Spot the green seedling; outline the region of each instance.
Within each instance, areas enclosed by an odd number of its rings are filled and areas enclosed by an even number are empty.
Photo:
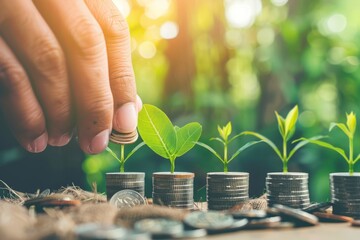
[[[125,172],[125,170],[124,166],[127,160],[138,150],[143,146],[146,144],[143,141],[136,146],[125,156],[125,145],[120,145],[120,157],[118,157],[116,153],[113,151],[112,151],[110,147],[108,147],[106,148],[107,152],[109,152],[118,162],[119,160],[120,166],[120,172]]]
[[[346,125],[343,123],[331,123],[329,128],[329,132],[333,130],[336,126],[337,127],[348,137],[349,143],[349,148],[348,157],[346,154],[344,150],[340,148],[326,142],[320,140],[308,139],[303,138],[300,140],[305,140],[309,142],[320,146],[326,148],[330,149],[336,152],[342,156],[346,161],[348,165],[349,170],[349,174],[352,175],[354,172],[354,165],[358,162],[360,158],[360,153],[354,160],[354,137],[356,129],[356,118],[355,114],[352,111],[350,114],[346,114],[347,122],[346,120]]]
[[[195,143],[199,140],[202,131],[202,127],[199,123],[195,122],[190,123],[182,127],[181,128],[173,125],[165,113],[153,105],[145,104],[139,114],[138,129],[141,137],[148,147],[160,156],[169,160],[171,165],[170,172],[174,174],[175,168],[175,159],[181,156],[194,147]]]
[[[206,144],[201,142],[196,142],[199,146],[203,147],[209,151],[217,158],[223,163],[223,170],[224,172],[228,172],[228,164],[234,159],[243,151],[249,147],[261,141],[253,141],[246,144],[240,148],[229,158],[228,155],[228,147],[230,143],[240,136],[241,135],[237,135],[229,139],[230,136],[232,132],[232,127],[231,122],[228,122],[226,126],[222,127],[218,126],[218,130],[220,137],[216,137],[209,139],[212,140],[219,141],[224,147],[223,154],[222,158],[220,155],[222,154],[217,153],[213,148]]]
[[[308,143],[312,140],[321,138],[322,137],[317,137],[310,139],[305,139],[297,143],[292,150],[288,153],[288,142],[295,132],[297,119],[298,119],[298,109],[297,104],[287,115],[285,119],[282,117],[275,111],[276,119],[277,117],[278,127],[279,131],[282,137],[282,151],[268,138],[258,133],[250,131],[244,131],[239,135],[251,135],[261,140],[270,146],[280,158],[283,164],[283,172],[288,172],[288,162],[295,152]]]

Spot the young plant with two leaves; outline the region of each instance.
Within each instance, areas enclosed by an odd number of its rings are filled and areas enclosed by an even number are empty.
[[[346,114],[347,122],[346,120],[346,125],[343,123],[331,123],[329,128],[329,132],[330,132],[336,127],[340,129],[347,137],[349,146],[347,147],[349,148],[348,157],[346,154],[344,150],[329,143],[320,140],[308,139],[302,138],[302,140],[305,140],[317,145],[334,151],[342,156],[347,163],[348,165],[348,171],[351,176],[354,172],[354,166],[360,159],[360,153],[355,159],[354,156],[354,138],[356,130],[356,126],[357,122],[355,114],[352,111],[350,114]]]
[[[174,174],[175,168],[175,159],[183,155],[193,148],[195,144],[201,136],[202,126],[196,122],[189,123],[182,127],[174,126],[165,113],[158,108],[152,105],[144,104],[142,109],[139,113],[138,128],[141,137],[148,147],[160,156],[169,160],[171,165],[170,172]]]
[[[288,162],[295,153],[301,148],[312,140],[322,138],[320,137],[316,137],[309,139],[305,139],[300,141],[298,140],[292,142],[298,142],[292,149],[289,153],[288,148],[288,142],[293,136],[295,132],[296,128],[296,124],[298,117],[298,107],[297,105],[291,109],[287,115],[285,119],[281,116],[275,111],[275,114],[277,119],[279,132],[282,137],[282,151],[275,145],[273,141],[262,135],[258,133],[250,131],[244,131],[239,135],[251,135],[261,140],[270,146],[278,156],[281,160],[283,165],[283,171],[284,173],[288,172]]]
[[[120,147],[120,157],[118,157],[116,153],[109,147],[106,148],[106,151],[110,153],[118,162],[119,160],[120,166],[120,172],[125,172],[125,170],[124,166],[127,160],[138,150],[143,146],[146,144],[143,141],[136,146],[125,156],[125,145],[121,144]]]
[[[230,138],[229,138],[232,132],[232,127],[231,122],[228,122],[227,125],[222,127],[218,126],[218,130],[220,137],[215,137],[210,139],[212,142],[212,140],[220,142],[223,146],[223,154],[222,156],[211,147],[210,146],[206,144],[201,142],[197,142],[198,145],[208,150],[209,151],[217,158],[222,162],[223,166],[223,170],[225,173],[228,172],[228,164],[233,160],[243,151],[253,145],[262,141],[253,141],[248,143],[241,147],[229,158],[228,155],[228,150],[229,144],[231,144],[234,140],[240,136],[241,135],[235,135],[234,137]]]

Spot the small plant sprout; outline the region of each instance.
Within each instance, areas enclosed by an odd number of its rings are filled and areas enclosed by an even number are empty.
[[[143,142],[141,142],[130,151],[126,157],[125,154],[125,145],[121,144],[120,147],[120,157],[118,157],[116,153],[113,151],[112,151],[110,147],[107,147],[106,150],[108,152],[118,161],[119,161],[120,165],[120,172],[125,172],[125,170],[124,166],[126,161],[138,150],[143,146],[146,144]]]
[[[222,129],[218,124],[218,130],[220,137],[216,137],[209,139],[212,140],[218,141],[223,144],[224,148],[222,158],[220,155],[222,154],[217,153],[213,148],[208,145],[201,142],[196,142],[199,146],[203,147],[209,151],[223,163],[224,171],[225,173],[228,172],[228,164],[234,159],[243,151],[249,147],[261,141],[256,141],[250,142],[246,144],[240,148],[229,158],[228,157],[228,147],[230,143],[240,136],[241,135],[237,135],[229,139],[230,136],[232,132],[232,127],[231,122],[228,122],[227,125],[222,127]]]
[[[283,171],[284,173],[288,172],[288,162],[295,152],[308,143],[311,140],[305,140],[298,142],[292,150],[288,153],[288,142],[295,132],[297,119],[298,119],[298,106],[296,105],[287,115],[285,119],[281,116],[275,111],[276,119],[277,117],[278,127],[279,131],[282,137],[282,153],[279,149],[271,140],[260,134],[255,132],[249,131],[245,131],[240,134],[243,135],[251,135],[256,137],[260,139],[271,147],[279,157],[283,164]],[[316,137],[311,139],[317,139],[322,137]]]
[[[355,115],[352,111],[350,114],[346,114],[347,122],[346,120],[346,125],[343,123],[331,123],[329,128],[329,132],[333,130],[336,126],[337,127],[348,137],[349,143],[349,148],[348,157],[346,154],[344,150],[338,147],[333,146],[333,145],[323,141],[303,138],[300,140],[305,140],[322,147],[330,149],[336,152],[342,156],[346,161],[348,165],[349,170],[349,174],[352,175],[354,172],[354,165],[358,162],[360,158],[360,153],[354,160],[354,137],[356,129],[356,117]]]
[[[148,147],[154,151],[157,154],[164,158],[169,159],[171,165],[170,172],[174,174],[175,168],[175,159],[181,156],[194,147],[195,143],[199,140],[202,131],[202,127],[199,123],[195,122],[190,123],[182,127],[181,128],[173,125],[165,113],[158,108],[152,105],[144,104],[142,109],[139,113],[138,129],[141,137]]]

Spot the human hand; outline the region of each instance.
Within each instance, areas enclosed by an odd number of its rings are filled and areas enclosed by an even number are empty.
[[[54,146],[62,146],[67,144],[71,138],[74,126],[77,128],[78,140],[83,151],[90,154],[95,154],[104,150],[108,143],[108,139],[112,128],[120,132],[130,132],[136,129],[137,116],[142,104],[140,99],[136,94],[136,85],[131,60],[131,52],[128,26],[125,20],[110,0],[99,1],[95,0],[11,0],[0,0],[0,106],[12,131],[19,142],[28,151],[36,153],[44,150],[48,144]]]

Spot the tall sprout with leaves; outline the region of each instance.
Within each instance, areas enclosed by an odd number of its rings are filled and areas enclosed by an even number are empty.
[[[329,132],[333,130],[336,126],[337,127],[348,137],[349,144],[349,148],[348,157],[346,154],[344,150],[338,147],[336,147],[329,143],[319,140],[307,139],[303,138],[300,140],[304,140],[309,141],[309,142],[334,151],[341,155],[346,161],[348,165],[349,170],[349,174],[352,175],[354,172],[354,166],[360,159],[360,153],[354,160],[354,137],[356,129],[356,124],[357,122],[355,114],[352,111],[350,114],[346,114],[347,122],[346,120],[346,125],[343,123],[331,123],[329,128]]]
[[[201,136],[202,126],[196,122],[189,123],[182,127],[174,126],[165,113],[158,108],[152,105],[144,104],[142,109],[139,113],[138,130],[143,140],[149,148],[159,155],[169,160],[171,165],[170,172],[174,174],[175,168],[175,159],[181,156],[193,148],[195,144]]]
[[[112,151],[110,147],[107,147],[106,150],[108,152],[118,161],[119,161],[120,165],[120,172],[125,172],[125,170],[124,166],[127,160],[138,150],[143,146],[146,144],[143,141],[136,146],[125,156],[125,145],[120,145],[120,157],[118,157],[116,153],[113,151]]]
[[[228,172],[228,164],[234,159],[243,151],[249,147],[261,141],[253,141],[248,143],[241,147],[229,158],[228,155],[228,148],[229,144],[233,142],[234,140],[240,136],[241,135],[237,135],[231,138],[229,138],[232,132],[232,127],[231,122],[228,122],[227,125],[222,127],[218,126],[218,130],[220,137],[216,137],[209,139],[212,140],[219,141],[223,146],[224,147],[222,156],[213,149],[213,148],[206,144],[201,142],[197,142],[198,145],[208,150],[209,151],[217,158],[223,163],[223,168],[224,172]]]
[[[288,172],[288,162],[295,153],[298,150],[309,142],[309,140],[304,140],[297,143],[293,149],[289,153],[288,148],[288,142],[295,133],[297,118],[298,120],[298,106],[296,105],[287,115],[285,119],[281,116],[275,111],[275,114],[277,119],[279,132],[282,137],[282,151],[268,138],[258,133],[250,131],[244,131],[239,135],[251,135],[261,140],[266,143],[272,148],[282,161],[283,165],[283,172]],[[316,137],[313,139],[317,139],[321,137]]]

